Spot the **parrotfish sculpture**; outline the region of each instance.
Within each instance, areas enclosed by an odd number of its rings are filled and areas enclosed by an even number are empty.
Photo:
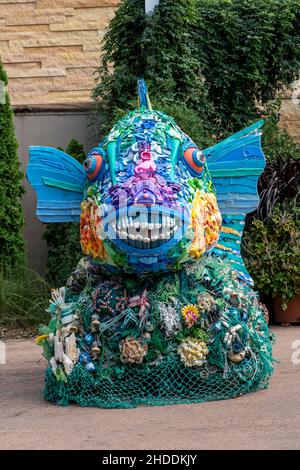
[[[157,405],[206,401],[234,397],[266,386],[273,370],[272,347],[273,339],[268,330],[266,310],[251,287],[252,281],[240,255],[240,247],[245,215],[257,207],[257,181],[266,163],[260,144],[263,120],[203,151],[164,113],[152,110],[144,80],[138,82],[139,96],[139,109],[131,112],[117,123],[106,138],[90,152],[83,166],[60,150],[47,147],[31,147],[27,177],[37,194],[37,216],[43,223],[80,221],[81,245],[84,256],[64,286],[53,291],[48,311],[51,315],[50,325],[42,327],[37,342],[42,345],[49,365],[46,371],[45,399],[64,405],[75,402],[82,406],[131,407],[141,404]]]

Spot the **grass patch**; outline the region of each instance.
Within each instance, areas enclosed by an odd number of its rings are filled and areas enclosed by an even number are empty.
[[[48,322],[49,314],[45,312],[49,302],[50,293],[51,289],[51,285],[45,281],[43,277],[27,268],[15,273],[0,273],[0,326],[13,327],[11,328],[22,327],[27,327],[36,326],[41,323]]]

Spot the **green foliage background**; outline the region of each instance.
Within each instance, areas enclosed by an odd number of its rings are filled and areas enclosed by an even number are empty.
[[[171,104],[181,104],[195,111],[209,130],[221,137],[239,129],[263,114],[270,101],[296,78],[300,67],[300,0],[161,0],[152,15],[144,15],[144,0],[124,0],[120,5],[106,32],[103,45],[103,57],[96,73],[98,83],[93,92],[97,110],[105,117],[104,129],[110,126],[116,109],[128,109],[132,107],[131,98],[136,95],[136,80],[142,77],[146,79],[151,98]]]
[[[8,93],[5,92],[4,99],[4,103],[0,103],[0,209],[0,271],[5,272],[13,272],[25,264],[25,244],[22,232],[24,221],[23,211],[21,206],[20,199],[24,191],[21,185],[23,174],[20,169],[20,164],[17,152],[18,145],[16,139],[13,120],[13,112],[11,107]],[[0,80],[6,87],[7,83],[7,76],[0,60]]]
[[[287,248],[282,250],[279,240],[275,239],[276,224],[282,224],[287,217],[298,231],[298,219],[295,202],[299,192],[299,169],[300,146],[293,141],[286,131],[278,128],[278,113],[280,109],[280,95],[298,76],[300,68],[300,0],[161,0],[152,15],[146,16],[144,12],[144,0],[123,0],[104,37],[102,62],[96,73],[98,82],[93,92],[96,112],[104,116],[102,135],[111,127],[115,120],[137,105],[131,100],[136,94],[136,80],[142,77],[146,79],[151,100],[154,106],[173,116],[180,127],[192,137],[201,149],[239,130],[260,117],[266,117],[263,138],[263,148],[267,158],[266,169],[259,182],[260,203],[258,211],[249,215],[245,232],[244,254],[246,263],[257,287],[262,293],[274,295],[280,294],[285,301],[299,290],[299,275],[294,282],[278,282],[285,275],[287,280],[299,266],[297,258],[288,254],[293,239],[283,238]],[[268,240],[273,254],[264,256],[264,240]],[[253,262],[255,259],[260,260],[263,277]],[[280,255],[277,263],[275,245]],[[281,262],[286,255],[286,263]]]

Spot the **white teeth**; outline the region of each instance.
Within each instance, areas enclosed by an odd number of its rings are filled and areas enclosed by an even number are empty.
[[[149,243],[154,242],[162,243],[170,239],[175,235],[182,223],[175,215],[171,216],[164,214],[153,213],[150,214],[151,218],[149,220],[149,214],[145,213],[141,213],[140,215],[134,217],[125,215],[121,215],[117,221],[112,223],[112,229],[117,232],[119,238],[126,240],[132,240],[132,245],[135,246],[135,241],[145,244],[144,248],[149,248]],[[151,222],[147,221],[151,220]]]

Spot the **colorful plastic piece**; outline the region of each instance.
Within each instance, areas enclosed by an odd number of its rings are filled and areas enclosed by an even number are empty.
[[[84,257],[64,287],[53,292],[49,308],[52,318],[48,327],[42,328],[40,341],[49,360],[49,367],[46,373],[46,399],[62,404],[74,402],[94,406],[135,406],[140,403],[161,404],[228,398],[266,386],[272,371],[272,345],[266,322],[266,310],[250,287],[252,281],[241,257],[240,247],[245,215],[256,208],[258,202],[257,181],[266,163],[260,144],[263,120],[203,151],[164,113],[152,110],[145,83],[142,79],[138,84],[140,107],[119,121],[104,140],[90,152],[83,166],[61,151],[45,147],[31,147],[27,176],[37,193],[37,215],[43,222],[80,221],[81,245]]]

